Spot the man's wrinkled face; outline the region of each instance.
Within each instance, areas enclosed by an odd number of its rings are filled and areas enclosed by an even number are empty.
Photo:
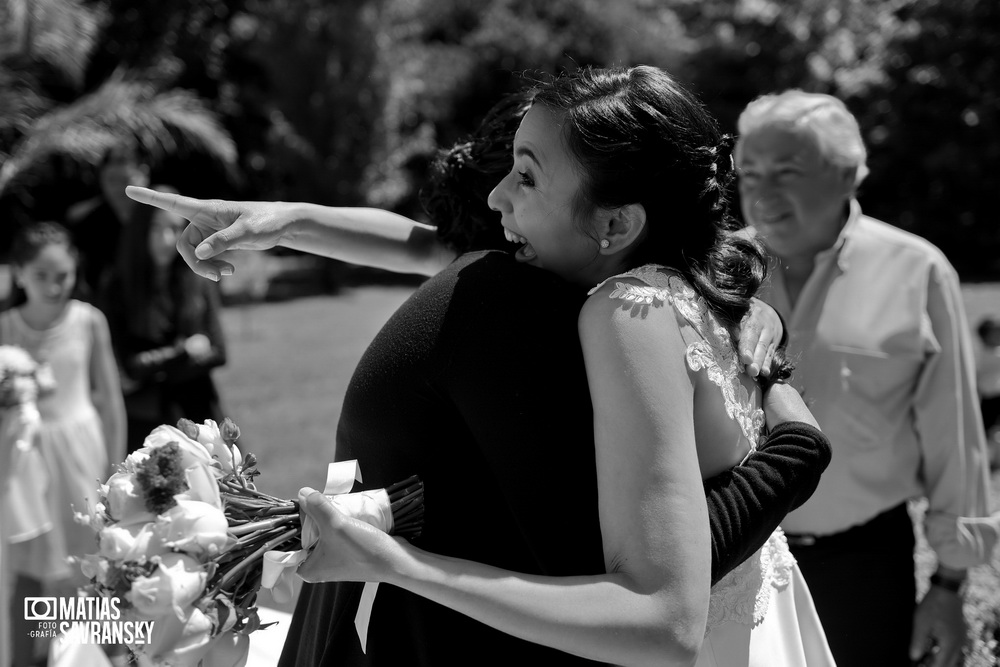
[[[847,214],[847,205],[853,193],[853,170],[833,165],[822,155],[813,137],[806,131],[774,126],[764,126],[751,132],[740,140],[736,153],[742,213],[747,223],[753,226],[770,249],[782,258],[810,257],[834,244]]]

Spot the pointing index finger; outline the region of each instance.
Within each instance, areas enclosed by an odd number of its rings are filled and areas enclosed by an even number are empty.
[[[127,196],[140,203],[150,205],[163,210],[176,213],[189,220],[196,216],[205,209],[205,203],[200,200],[173,193],[163,193],[147,188],[136,186],[127,186],[125,190]]]

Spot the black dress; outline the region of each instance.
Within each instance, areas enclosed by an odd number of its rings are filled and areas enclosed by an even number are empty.
[[[226,344],[220,320],[220,296],[216,284],[205,279],[173,281],[167,288],[157,290],[144,305],[143,312],[138,313],[127,306],[118,283],[112,282],[108,289],[104,309],[108,317],[113,347],[121,370],[127,421],[127,451],[131,452],[140,447],[150,431],[160,424],[174,425],[182,417],[198,422],[208,419],[221,420],[223,416],[219,395],[210,371],[226,362]],[[195,334],[207,336],[211,349],[204,358],[191,358],[185,350],[183,340]]]
[[[359,459],[366,488],[378,488],[418,473],[425,482],[426,524],[415,545],[432,552],[480,562],[522,573],[555,576],[601,574],[605,571],[597,504],[592,410],[576,321],[586,293],[543,271],[516,262],[507,253],[490,251],[464,255],[416,291],[389,320],[365,352],[349,384],[337,432],[336,460]],[[341,583],[303,586],[279,665],[346,667],[356,665],[582,665],[589,661],[507,635],[438,604],[389,585],[379,586],[369,629],[367,654],[362,653],[353,622],[363,584]],[[746,468],[742,477],[714,478],[708,490],[713,528],[713,559],[724,561],[715,580],[761,546],[786,512],[809,496],[829,458],[829,446],[815,430],[787,437],[778,464]]]

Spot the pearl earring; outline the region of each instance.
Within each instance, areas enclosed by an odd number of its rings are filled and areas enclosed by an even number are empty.
[[[600,247],[604,249],[608,248],[610,245],[610,241],[607,239],[601,239],[600,243]]]

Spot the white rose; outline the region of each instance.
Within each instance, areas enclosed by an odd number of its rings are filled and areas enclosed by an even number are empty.
[[[116,473],[110,477],[102,489],[105,499],[104,506],[110,518],[123,526],[151,521],[156,517],[145,508],[145,497],[134,475],[127,473]]]
[[[216,474],[217,469],[209,466],[190,466],[185,472],[185,476],[188,487],[183,493],[174,495],[176,500],[194,500],[208,503],[221,510],[223,506]]]
[[[109,560],[118,561],[126,560],[139,561],[163,554],[168,550],[161,539],[154,530],[153,524],[145,523],[127,526],[113,525],[105,527],[99,534],[99,555]]]
[[[136,450],[128,455],[121,465],[122,470],[128,474],[134,474],[136,471],[138,466],[144,462],[148,457],[151,450],[143,447]]]
[[[166,425],[160,425],[151,432],[144,441],[143,446],[139,451],[154,449],[176,441],[181,451],[181,467],[185,469],[192,465],[199,464],[211,465],[213,461],[209,455],[206,447],[188,437],[180,430],[175,427]]]
[[[171,615],[181,618],[186,617],[191,611],[190,606],[203,594],[207,579],[207,573],[196,559],[184,554],[168,553],[158,557],[158,567],[148,576],[140,576],[133,581],[128,596],[137,614],[142,618],[155,619]]]
[[[208,419],[202,424],[191,423],[197,430],[196,440],[205,447],[212,459],[218,461],[223,471],[231,474],[234,470],[234,462],[237,467],[242,462],[242,457],[238,447],[234,444],[231,449],[223,439],[220,427],[214,420]]]
[[[159,667],[196,667],[214,643],[211,635],[214,629],[211,619],[199,609],[192,607],[179,617],[171,613],[155,619],[153,625],[149,644],[132,647],[146,655]]]
[[[156,523],[156,532],[166,545],[173,549],[197,556],[207,555],[212,556],[218,553],[226,546],[230,539],[227,533],[228,522],[222,510],[208,503],[194,500],[178,499],[176,505],[158,517]]]
[[[106,559],[97,554],[88,554],[81,559],[80,564],[81,571],[88,580],[95,580],[101,584],[106,584],[109,570],[109,564]]]
[[[97,502],[92,511],[88,506],[84,512],[77,511],[73,510],[73,518],[75,523],[89,527],[96,532],[102,530],[109,521],[104,503]],[[103,498],[106,494],[108,489],[106,485],[103,485],[97,489]]]

